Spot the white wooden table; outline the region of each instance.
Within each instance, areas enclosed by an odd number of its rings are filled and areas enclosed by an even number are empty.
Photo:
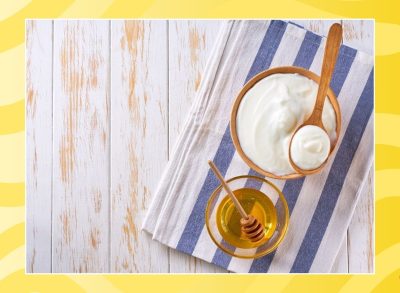
[[[160,177],[187,116],[202,78],[202,73],[216,38],[220,24],[218,20],[138,21],[107,20],[89,21],[38,20],[27,22],[27,121],[27,272],[224,272],[220,268],[175,251],[151,240],[150,236],[139,229]],[[333,272],[372,272],[374,247],[373,204],[373,169],[363,190],[346,238],[337,257]],[[373,21],[339,20],[344,25],[344,43],[373,54]],[[292,20],[324,36],[333,21],[306,20]]]

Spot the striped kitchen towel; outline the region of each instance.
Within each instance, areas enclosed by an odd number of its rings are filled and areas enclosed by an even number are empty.
[[[142,228],[151,233],[154,239],[177,250],[194,256],[235,272],[268,272],[285,273],[316,272],[325,273],[330,271],[345,235],[363,184],[373,160],[373,98],[374,92],[373,57],[342,44],[330,88],[336,93],[342,112],[342,129],[337,148],[323,172],[295,180],[270,180],[282,190],[288,202],[291,217],[287,235],[276,251],[259,259],[250,260],[231,257],[217,248],[208,235],[205,225],[204,212],[208,198],[219,183],[208,166],[207,160],[212,158],[226,178],[254,172],[241,160],[234,147],[230,135],[229,127],[230,109],[235,98],[243,85],[256,74],[271,67],[290,65],[304,67],[320,75],[325,41],[323,37],[285,21],[237,20],[224,22],[212,55],[209,60],[197,98],[175,148],[174,153],[164,172]]]

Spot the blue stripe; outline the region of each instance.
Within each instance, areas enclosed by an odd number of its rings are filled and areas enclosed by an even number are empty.
[[[287,22],[277,21],[272,21],[268,28],[254,61],[251,68],[245,81],[246,82],[252,78],[253,76],[266,69],[269,68],[281,40],[285,31],[287,26]],[[212,262],[224,268],[228,268],[231,258],[231,257],[218,248],[217,249],[213,258]],[[250,187],[255,183],[250,181],[246,181],[246,187]],[[252,172],[257,173],[251,170],[250,170],[249,174],[252,175]],[[225,240],[223,244],[226,244]]]
[[[181,237],[177,245],[176,249],[192,255],[202,230],[205,224],[204,212],[208,198],[214,189],[219,185],[218,181],[210,169],[209,170],[200,192]],[[269,67],[284,33],[286,29],[287,23],[282,21],[271,21],[258,52],[246,79],[246,82],[257,73]],[[213,160],[223,175],[225,175],[233,157],[235,150],[230,135],[229,124],[225,131],[225,132],[216,154]]]
[[[287,27],[287,23],[283,21],[273,20],[270,24],[265,35],[257,54],[248,74],[245,82],[249,81],[251,78],[260,72],[269,68],[281,40]]]
[[[204,211],[206,207],[207,201],[213,190],[217,188],[219,184],[218,180],[210,169],[207,174],[206,178],[188,221],[186,225],[183,233],[177,245],[177,249],[186,253],[192,254],[205,223],[204,215]],[[219,147],[213,160],[223,176],[226,172],[234,155],[234,148],[233,148],[230,134],[229,125],[226,129]]]
[[[303,67],[309,69],[314,59],[320,45],[322,37],[311,32],[307,31],[298,53],[293,64],[294,66]],[[286,181],[282,191],[287,201],[289,209],[290,215],[298,198],[299,191],[300,191],[304,181],[304,177],[299,179]],[[254,260],[251,267],[249,272],[254,273],[263,272],[267,272],[273,259],[275,252],[272,253],[263,257]]]
[[[263,182],[262,181],[258,181],[252,180],[248,179],[250,180],[247,180],[245,185],[246,187],[260,190],[262,186]],[[253,176],[258,176],[256,177],[265,178],[263,177],[265,176],[261,175],[252,169],[250,169],[248,173],[248,175]]]
[[[222,250],[218,248],[215,253],[213,258],[212,263],[213,263],[221,267],[226,268],[228,267],[232,257],[224,252]],[[232,251],[236,250],[235,249],[235,247],[231,245],[224,240],[222,240],[222,245],[229,248]]]
[[[291,180],[286,181],[282,191],[285,196],[288,206],[290,215],[292,212],[303,184],[305,177],[297,179]],[[275,251],[265,256],[254,260],[249,272],[252,273],[259,273],[268,272],[269,268],[274,257],[276,251]]]
[[[296,57],[293,65],[306,68],[310,67],[314,59],[319,47],[322,38],[314,33],[307,31],[305,35]],[[254,270],[257,271],[265,269],[267,263],[269,265],[272,260],[273,256],[271,254],[261,258],[253,261],[250,271]],[[253,181],[248,181],[245,186],[254,188],[261,189],[262,183],[257,183]],[[259,176],[263,177],[256,172],[250,168],[249,175]],[[223,267],[226,268],[229,266],[229,262],[226,261],[226,257],[223,257],[223,260],[220,262],[227,265]],[[214,257],[215,258],[217,254],[220,255],[220,251],[217,251]],[[283,192],[285,193],[285,189]]]
[[[339,53],[336,64],[341,66],[335,66],[333,77],[331,81],[330,86],[332,89],[336,96],[338,96],[341,91],[343,85],[357,52],[355,49],[348,47],[344,45],[341,45]]]
[[[341,144],[336,155],[316,208],[309,226],[291,270],[291,272],[301,273],[308,272],[312,264],[326,230],[344,183],[347,174],[371,114],[373,110],[373,69],[370,74],[367,82],[357,104],[345,133]]]
[[[340,49],[338,59],[332,78],[330,85],[332,89],[336,89],[337,96],[341,89],[350,69],[353,62],[356,54],[356,50],[350,48],[342,45]],[[293,210],[296,203],[304,182],[305,178],[304,177],[298,179],[286,181],[283,190],[283,194],[284,194],[288,204],[290,215]],[[273,259],[275,252],[271,253],[271,254],[255,260],[249,272],[267,272]],[[307,62],[301,61],[300,58],[297,62],[304,64]]]
[[[317,52],[321,42],[321,37],[309,31],[307,31],[305,35],[304,40],[302,43],[293,65],[295,66],[302,67],[308,69],[311,65]]]

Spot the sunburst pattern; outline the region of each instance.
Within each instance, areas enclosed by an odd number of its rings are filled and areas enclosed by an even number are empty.
[[[0,77],[2,81],[2,91],[0,98],[0,292],[83,292],[88,291],[123,292],[135,287],[149,286],[154,289],[202,292],[208,289],[254,292],[259,289],[269,288],[290,292],[324,288],[328,291],[352,292],[377,290],[383,292],[400,290],[399,274],[400,254],[400,238],[397,227],[399,220],[400,199],[397,181],[400,177],[400,139],[397,133],[400,126],[400,100],[394,86],[398,78],[397,68],[400,63],[400,25],[397,1],[385,7],[372,1],[325,2],[314,0],[301,0],[289,3],[287,0],[277,1],[272,4],[255,0],[243,7],[243,1],[203,1],[197,6],[190,1],[170,1],[167,6],[165,1],[144,1],[140,4],[135,1],[113,0],[82,1],[60,0],[51,2],[40,0],[26,1],[25,0],[1,2],[0,12]],[[377,56],[376,117],[377,170],[376,175],[377,186],[376,191],[376,274],[360,276],[309,276],[305,275],[267,276],[236,276],[226,283],[226,277],[216,276],[199,276],[195,277],[179,276],[172,278],[165,276],[130,276],[24,275],[25,258],[24,231],[25,212],[24,207],[24,75],[24,18],[91,17],[95,18],[138,17],[170,17],[190,17],[194,16],[211,17],[278,17],[367,17],[376,16],[376,52]]]

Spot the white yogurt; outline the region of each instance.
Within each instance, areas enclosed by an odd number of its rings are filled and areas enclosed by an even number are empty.
[[[328,156],[330,151],[330,139],[326,132],[318,126],[311,125],[307,125],[302,127],[294,134],[290,148],[290,151],[293,163],[300,168],[304,170],[311,170],[315,169],[319,167],[324,163]]]
[[[296,74],[274,74],[263,79],[258,82],[246,93],[242,99],[238,109],[236,121],[237,133],[240,144],[243,151],[251,161],[264,170],[277,175],[285,175],[295,173],[289,161],[289,146],[290,140],[294,132],[310,115],[314,107],[318,86],[315,82],[303,76]],[[332,142],[336,137],[336,119],[334,110],[328,98],[327,98],[324,106],[322,118],[324,126]]]

